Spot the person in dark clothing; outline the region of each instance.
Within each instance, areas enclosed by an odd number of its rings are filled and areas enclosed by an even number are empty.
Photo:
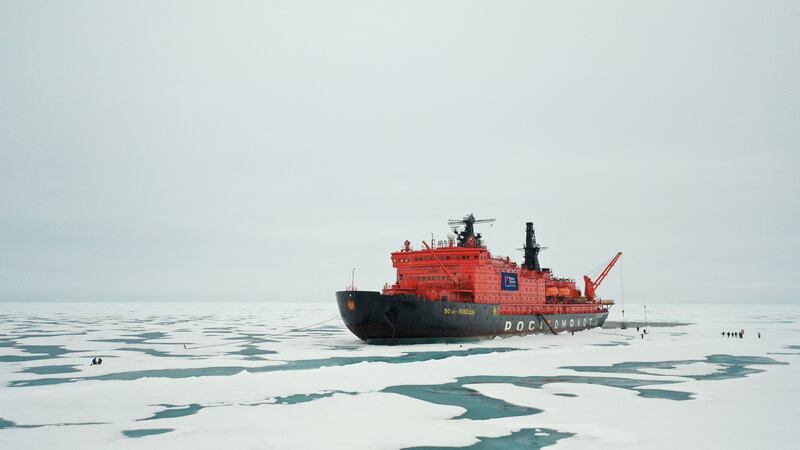
[[[760,332],[757,333],[758,335],[759,340],[761,337],[761,333]]]

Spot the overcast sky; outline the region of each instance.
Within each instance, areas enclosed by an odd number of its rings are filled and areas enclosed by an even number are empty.
[[[376,290],[395,279],[388,253],[409,241],[445,237],[447,220],[469,213],[498,219],[493,227],[482,227],[492,252],[521,260],[525,220],[535,221],[543,265],[576,280],[621,249],[625,302],[691,301],[798,302],[800,285],[800,4],[796,1],[371,1],[218,1],[56,2],[0,0],[0,300],[96,301],[185,300],[334,301],[333,293],[348,284],[354,266],[359,289]],[[599,294],[619,299],[620,277],[616,268]]]

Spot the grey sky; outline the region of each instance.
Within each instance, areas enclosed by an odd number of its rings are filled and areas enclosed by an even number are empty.
[[[622,249],[626,301],[798,301],[800,157],[800,3],[793,1],[552,1],[419,1],[53,2],[0,0],[0,300],[280,300],[333,301],[333,292],[347,284],[353,266],[361,289],[378,289],[394,278],[388,254],[407,238],[415,242],[447,234],[446,219],[470,213],[499,220],[485,231],[491,251],[519,259],[525,220],[534,219],[539,240],[550,247],[541,259],[558,274],[577,278]],[[599,293],[619,297],[619,273],[614,273]]]

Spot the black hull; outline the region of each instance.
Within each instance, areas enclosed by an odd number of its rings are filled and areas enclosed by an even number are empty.
[[[498,305],[486,304],[444,302],[423,300],[413,295],[401,295],[385,296],[379,292],[363,291],[341,291],[336,293],[339,310],[345,324],[352,333],[368,343],[407,343],[422,341],[479,338],[547,333],[573,332],[602,326],[608,315],[607,311],[577,314],[537,315],[499,315]]]

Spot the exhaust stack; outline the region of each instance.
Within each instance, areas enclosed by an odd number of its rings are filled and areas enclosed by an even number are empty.
[[[526,222],[526,237],[524,249],[524,267],[529,270],[541,271],[541,267],[538,258],[538,254],[541,248],[536,242],[535,234],[532,222]]]

